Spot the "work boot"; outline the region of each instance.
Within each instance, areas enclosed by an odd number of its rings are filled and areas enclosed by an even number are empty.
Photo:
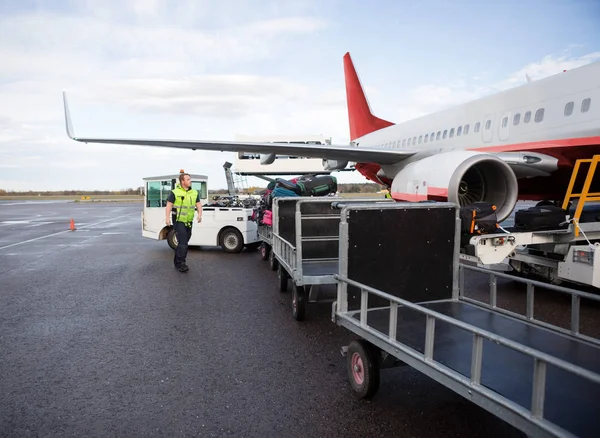
[[[185,272],[189,271],[189,269],[187,265],[184,264],[182,265],[177,269],[181,272]]]

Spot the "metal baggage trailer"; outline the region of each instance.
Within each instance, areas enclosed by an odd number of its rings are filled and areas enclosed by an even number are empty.
[[[572,295],[572,325],[569,331],[534,319],[534,287],[527,286],[527,315],[520,316],[496,307],[496,281],[490,283],[490,305],[465,297],[459,287],[461,267],[458,258],[460,241],[458,208],[452,204],[402,204],[378,206],[346,206],[341,209],[340,252],[337,301],[333,305],[332,320],[361,337],[342,349],[346,357],[350,384],[359,398],[371,398],[379,388],[381,368],[408,364],[531,436],[597,436],[600,429],[600,341],[579,334],[579,309],[581,298],[599,301],[598,296],[558,287],[552,288]]]
[[[334,274],[338,274],[340,210],[332,208],[333,203],[351,203],[386,204],[396,202],[390,199],[380,198],[353,199],[327,196],[329,197],[304,197],[274,198],[273,203],[272,253],[277,263],[279,289],[282,293],[287,290],[288,278],[292,280],[292,315],[297,320],[304,320],[307,301],[314,302],[318,301],[318,292],[314,285],[336,284]]]

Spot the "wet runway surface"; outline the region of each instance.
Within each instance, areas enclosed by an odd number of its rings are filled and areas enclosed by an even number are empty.
[[[140,203],[10,203],[0,203],[0,436],[342,436],[393,436],[430,437],[453,436],[523,437],[516,429],[409,367],[382,370],[382,386],[372,401],[358,401],[352,396],[340,347],[349,343],[353,336],[330,321],[331,304],[309,304],[306,322],[292,320],[290,293],[278,293],[276,275],[255,251],[227,255],[218,248],[191,248],[188,257],[190,272],[183,274],[173,269],[173,252],[166,243],[141,238]],[[541,314],[568,323],[568,301],[552,296],[548,299],[535,295]],[[510,281],[499,281],[499,290],[505,290],[498,304],[519,308],[524,303],[525,287]],[[582,326],[591,334],[600,335],[599,309],[583,307]],[[484,276],[468,277],[468,287],[483,297],[488,286]],[[69,219],[74,218],[77,231],[69,231]]]

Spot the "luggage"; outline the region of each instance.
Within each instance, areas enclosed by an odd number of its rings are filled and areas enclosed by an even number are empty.
[[[275,188],[271,194],[272,198],[281,197],[295,197],[300,196],[295,192],[282,187],[275,187]]]
[[[263,224],[271,226],[272,224],[272,211],[270,210],[265,210],[264,213],[262,220],[262,222]]]
[[[297,188],[296,192],[302,196],[325,196],[331,193],[336,193],[337,189],[337,181],[335,177],[331,176],[321,176],[319,177],[310,177],[302,180],[298,180],[296,184]]]
[[[557,229],[563,229],[568,227],[568,223],[566,221],[567,211],[563,210],[562,208],[550,205],[544,206],[537,206],[515,212],[515,219],[514,228],[526,231],[533,231]]]
[[[277,177],[276,182],[276,187],[280,187],[296,193],[299,194],[297,186],[294,182],[278,178]]]
[[[462,207],[460,210],[461,224],[461,233],[469,235],[493,233],[497,231],[498,226],[496,210],[496,206],[490,203],[482,202],[478,202]]]

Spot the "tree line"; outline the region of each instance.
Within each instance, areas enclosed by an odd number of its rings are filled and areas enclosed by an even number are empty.
[[[33,190],[25,191],[17,191],[0,189],[0,196],[103,196],[110,195],[114,196],[125,195],[131,196],[144,194],[144,187],[130,188],[113,191],[107,190],[70,190],[48,191],[37,191]],[[338,185],[338,191],[341,193],[376,193],[386,188],[385,187],[374,183],[343,183]],[[265,190],[265,187],[254,186],[247,189],[237,189],[241,193],[253,194]],[[209,190],[209,194],[217,194],[224,195],[228,193],[227,189],[217,189],[215,190]]]
[[[91,191],[81,190],[70,190],[48,191],[37,191],[33,190],[25,191],[17,191],[0,189],[0,196],[90,196],[113,195],[143,195],[143,187],[138,187],[137,189],[131,188],[123,189],[115,191],[103,190],[95,190]]]

